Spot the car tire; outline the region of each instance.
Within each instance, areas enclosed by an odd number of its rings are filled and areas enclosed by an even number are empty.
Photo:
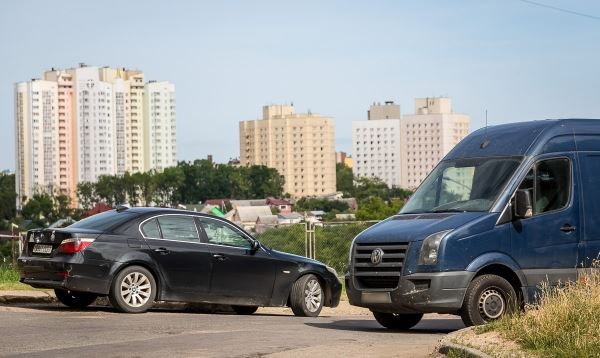
[[[258,306],[247,306],[233,305],[232,308],[236,314],[241,315],[250,315],[256,312],[258,308]]]
[[[470,326],[481,325],[499,318],[504,314],[516,311],[519,306],[519,301],[515,291],[511,284],[505,279],[499,276],[490,274],[486,274],[476,277],[468,286],[460,313],[462,320],[466,326]]]
[[[411,314],[390,313],[382,312],[372,312],[374,316],[378,323],[385,327],[389,329],[398,330],[407,330],[413,327],[419,323],[423,316],[421,313]]]
[[[315,317],[319,315],[324,303],[324,292],[320,280],[314,274],[309,274],[301,277],[293,284],[290,297],[290,305],[294,314],[297,316],[308,317]]]
[[[59,289],[54,289],[55,295],[60,302],[65,305],[72,308],[84,308],[88,306],[94,302],[98,296],[97,294]]]
[[[119,272],[113,280],[109,295],[109,299],[114,308],[121,312],[130,313],[141,313],[146,311],[153,305],[157,290],[156,282],[151,272],[140,266],[129,266]]]

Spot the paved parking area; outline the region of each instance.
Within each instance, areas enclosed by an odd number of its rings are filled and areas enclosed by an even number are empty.
[[[56,357],[69,357],[95,356],[110,357],[331,357],[426,357],[431,353],[439,340],[445,334],[464,327],[459,318],[453,316],[427,315],[419,325],[409,332],[393,332],[382,328],[370,315],[340,310],[343,315],[337,315],[335,310],[326,310],[319,318],[299,318],[290,315],[289,310],[281,309],[260,309],[255,315],[245,316],[223,313],[210,314],[184,311],[153,310],[145,314],[133,315],[116,313],[111,308],[95,306],[85,310],[72,310],[58,304],[0,306],[0,356]]]

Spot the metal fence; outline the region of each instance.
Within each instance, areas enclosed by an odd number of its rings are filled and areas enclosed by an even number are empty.
[[[350,246],[355,236],[379,221],[354,221],[350,222],[322,222],[264,226],[254,236],[262,243],[274,249],[319,260],[332,267],[340,274],[344,273],[347,269]]]

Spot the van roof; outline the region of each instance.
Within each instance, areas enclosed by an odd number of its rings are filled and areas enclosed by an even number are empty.
[[[466,137],[447,154],[444,160],[459,158],[501,156],[528,156],[538,154],[542,147],[549,139],[559,135],[572,134],[600,134],[600,119],[551,119],[512,123],[481,128]]]

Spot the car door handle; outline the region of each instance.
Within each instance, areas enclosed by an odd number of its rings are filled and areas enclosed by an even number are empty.
[[[213,254],[213,257],[220,261],[225,261],[229,258],[223,254],[219,254],[221,253],[217,254]]]
[[[562,231],[566,233],[574,232],[576,229],[576,227],[572,226],[569,224],[565,224],[559,229]]]
[[[171,252],[167,249],[163,247],[159,247],[161,248],[154,249],[154,252],[158,253],[162,255],[166,255],[170,253]]]

